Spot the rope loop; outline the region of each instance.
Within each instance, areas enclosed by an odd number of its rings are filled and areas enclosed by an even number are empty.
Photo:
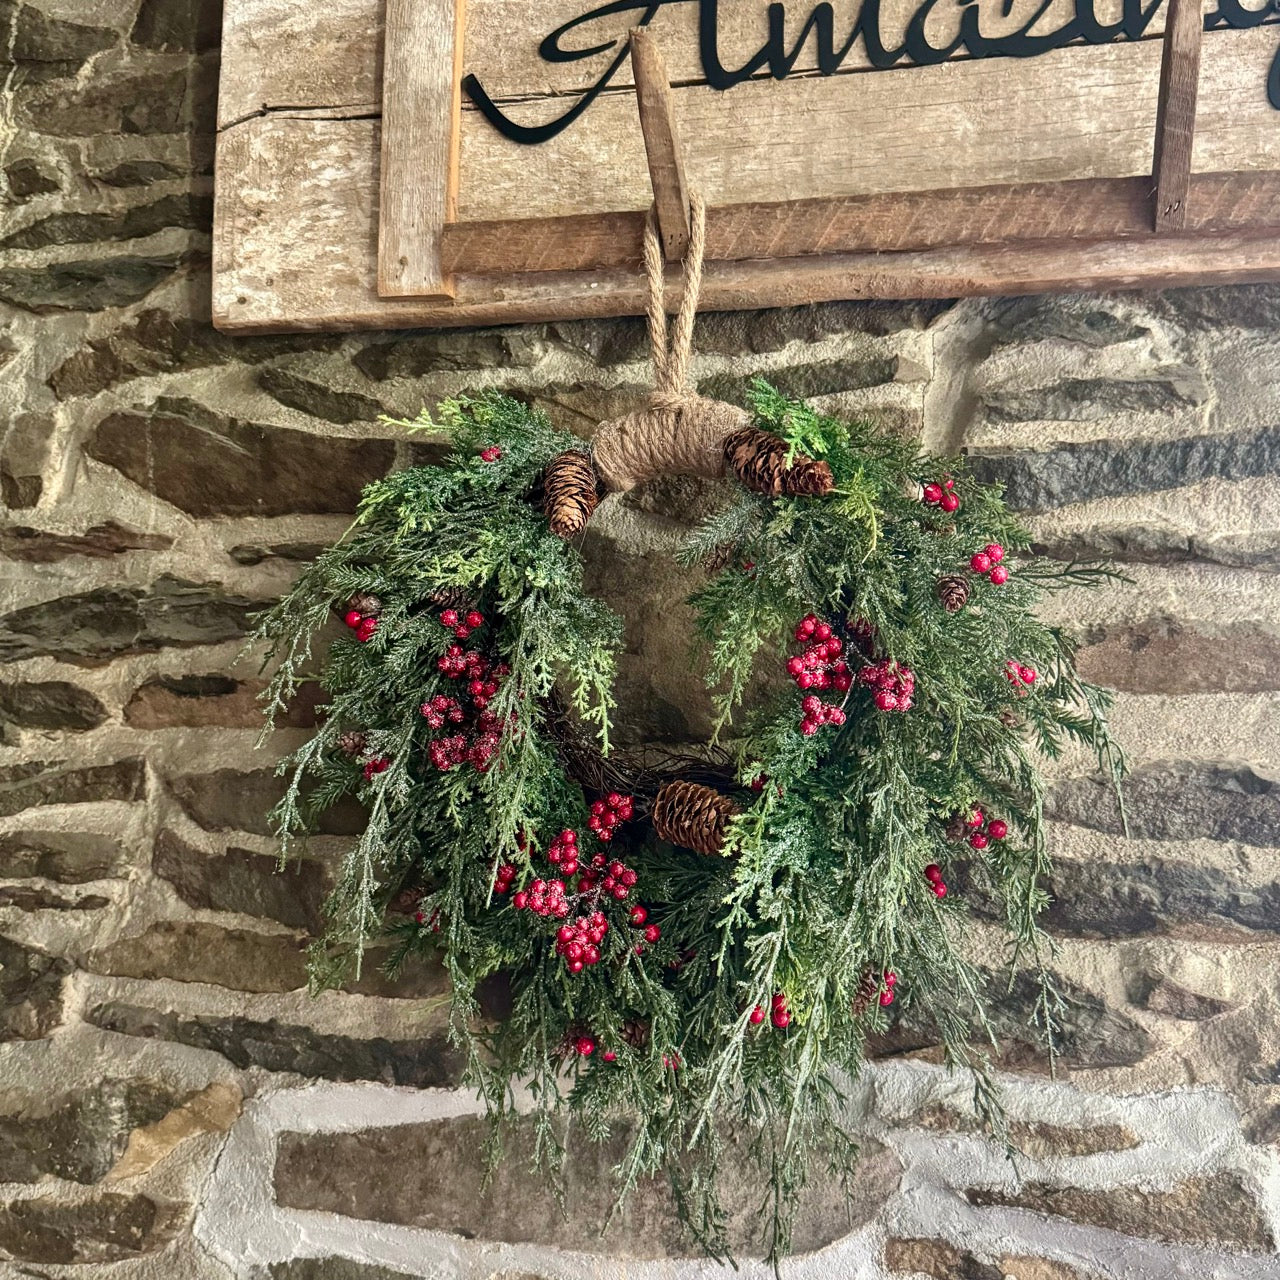
[[[669,328],[665,302],[665,265],[661,249],[655,207],[651,207],[645,222],[643,245],[643,262],[648,284],[647,320],[655,378],[653,402],[669,408],[688,400],[693,394],[689,379],[694,324],[702,282],[706,235],[705,201],[698,192],[690,192],[691,233],[689,251],[683,266],[683,289],[673,326]]]

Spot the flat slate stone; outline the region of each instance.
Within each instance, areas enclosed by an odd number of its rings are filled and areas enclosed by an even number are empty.
[[[0,720],[24,728],[84,730],[96,727],[108,719],[107,709],[94,694],[66,681],[47,681],[43,682],[0,682]]]
[[[75,556],[97,559],[109,558],[134,550],[154,551],[167,550],[175,540],[167,535],[146,533],[112,521],[90,527],[82,534],[68,534],[42,530],[26,526],[10,526],[0,529],[0,555],[10,560],[28,563],[51,563]]]
[[[47,169],[34,159],[22,159],[5,166],[4,172],[9,198],[16,203],[23,203],[38,195],[51,193],[60,189],[60,183],[55,172]]]
[[[90,1008],[85,1016],[92,1025],[124,1035],[164,1040],[218,1053],[239,1068],[255,1067],[333,1081],[375,1080],[384,1084],[424,1088],[453,1087],[459,1083],[464,1063],[463,1055],[449,1044],[445,1030],[434,1030],[413,1041],[395,1041],[382,1037],[362,1038],[317,1032],[308,1027],[239,1017],[193,1016],[110,1001]]]
[[[1238,1172],[1224,1171],[1207,1177],[1186,1179],[1168,1192],[1122,1186],[1095,1191],[1028,1181],[1019,1192],[976,1188],[965,1193],[969,1203],[979,1206],[996,1205],[1023,1208],[1141,1238],[1153,1238],[1181,1244],[1214,1245],[1270,1252],[1276,1247],[1272,1232],[1252,1190]]]
[[[1157,761],[1137,767],[1124,781],[1124,800],[1130,837],[1159,840],[1215,839],[1268,847],[1275,845],[1280,825],[1280,784],[1257,773],[1248,764],[1176,761]],[[1125,834],[1113,786],[1098,777],[1082,777],[1054,783],[1046,797],[1045,814],[1053,819],[1116,835]]]
[[[312,859],[297,859],[281,871],[276,857],[231,847],[222,855],[210,856],[189,846],[171,831],[162,830],[156,838],[152,861],[153,873],[170,883],[183,901],[194,908],[240,913],[272,919],[289,926],[318,933],[322,926],[322,907],[330,888],[329,878],[323,865]]]
[[[265,722],[259,697],[267,683],[258,679],[239,680],[215,673],[204,675],[167,676],[154,677],[135,689],[124,709],[125,722],[136,728],[202,727],[261,728]],[[303,685],[298,695],[276,722],[282,728],[314,728],[317,723],[316,708],[327,701],[328,695],[314,682]]]
[[[241,771],[225,769],[206,774],[183,775],[170,780],[169,787],[189,817],[205,830],[216,831],[235,830],[264,835],[273,834],[268,815],[285,790],[287,780],[270,770]],[[354,836],[364,830],[366,812],[354,798],[348,797],[326,810],[319,818],[318,832],[329,835]]]
[[[275,1170],[276,1201],[283,1206],[443,1232],[488,1241],[558,1247],[621,1259],[698,1258],[701,1250],[679,1223],[668,1186],[657,1180],[643,1182],[602,1238],[601,1231],[616,1194],[611,1171],[626,1150],[621,1134],[598,1146],[576,1127],[569,1133],[566,1163],[568,1218],[558,1210],[549,1181],[533,1174],[533,1125],[523,1117],[511,1127],[503,1158],[486,1186],[484,1164],[479,1158],[489,1127],[483,1117],[459,1116],[424,1124],[321,1134],[282,1133],[279,1138]],[[891,1152],[868,1139],[852,1181],[848,1210],[839,1180],[828,1177],[820,1156],[802,1197],[793,1239],[795,1252],[806,1253],[826,1246],[873,1218],[898,1185],[902,1166]],[[735,1155],[732,1137],[724,1154],[724,1193],[731,1246],[740,1256],[758,1255],[762,1242],[761,1189],[743,1151]]]
[[[745,407],[749,404],[751,386],[756,377],[765,377],[780,392],[795,399],[805,399],[886,384],[894,381],[898,366],[897,357],[870,357],[862,359],[850,358],[790,366],[784,369],[772,369],[755,374],[716,374],[701,380],[698,385],[699,393],[710,398],[722,400]]]
[[[418,378],[437,373],[532,366],[537,363],[545,347],[540,326],[524,326],[517,328],[480,329],[436,332],[406,331],[390,340],[378,339],[361,348],[353,357],[354,367],[373,381]]]
[[[1209,479],[1237,480],[1280,474],[1280,427],[1270,427],[1221,435],[1130,441],[1108,439],[1062,444],[1050,450],[1006,453],[976,452],[968,460],[978,480],[1003,484],[1008,505],[1017,511],[1044,511],[1075,503],[1169,490]]]
[[[117,34],[109,28],[82,24],[51,17],[35,6],[14,0],[0,0],[0,19],[11,33],[7,54],[17,64],[46,63],[59,64],[59,70],[74,70],[92,56],[109,49],[117,43]]]
[[[0,935],[0,1042],[10,1040],[33,1040],[45,1037],[62,1022],[64,979],[73,969],[72,962]]]
[[[269,1280],[420,1280],[413,1274],[335,1256],[314,1258],[300,1258],[274,1263],[268,1268]]]
[[[118,842],[112,837],[97,834],[62,831],[19,830],[0,835],[0,876],[15,878],[39,877],[65,884],[79,884],[95,880],[118,877],[125,869],[126,863]]]
[[[30,223],[0,240],[0,249],[20,249],[29,250],[69,244],[87,244],[143,238],[171,228],[192,229],[207,228],[212,220],[212,197],[173,193],[150,203],[110,212],[66,212],[54,213]]]
[[[147,788],[144,760],[135,757],[97,766],[67,767],[61,762],[34,761],[22,764],[0,767],[0,816],[8,816],[42,805],[65,805],[106,801],[134,801],[146,798]]]
[[[175,1238],[189,1219],[191,1206],[155,1200],[148,1196],[100,1192],[92,1201],[59,1204],[46,1197],[12,1201],[0,1207],[0,1249],[11,1258],[30,1263],[69,1264],[111,1263],[157,1253]]]
[[[198,260],[196,255],[184,253],[157,255],[121,255],[105,258],[56,263],[41,267],[9,267],[0,269],[0,300],[25,310],[39,314],[61,311],[97,312],[110,308],[127,306],[141,300],[185,265]]]
[[[259,371],[258,385],[279,403],[325,421],[343,425],[359,422],[375,423],[385,410],[379,400],[348,390],[341,390],[282,368],[269,365]]]
[[[216,583],[195,583],[165,574],[147,587],[105,587],[28,606],[0,617],[0,663],[44,655],[85,666],[98,666],[123,656],[157,652],[163,649],[215,644],[243,637],[252,628],[251,618],[265,603],[229,594]]]
[[[353,513],[364,485],[384,475],[394,462],[394,445],[385,439],[335,439],[223,417],[186,400],[159,400],[148,413],[117,412],[101,420],[85,449],[89,456],[116,469],[143,488],[195,517]]]
[[[1031,544],[1034,553],[1061,560],[1106,558],[1134,563],[1177,564],[1201,561],[1214,564],[1272,572],[1280,571],[1280,538],[1266,532],[1201,536],[1157,525],[1102,523],[1092,528],[1062,536],[1042,537]]]
[[[222,5],[204,0],[142,0],[130,36],[133,43],[150,50],[169,53],[199,53],[218,48],[221,36]]]
[[[1195,369],[1185,368],[1147,378],[1125,379],[1101,378],[1068,378],[1044,387],[1021,391],[993,390],[982,395],[987,417],[996,422],[1070,421],[1095,421],[1126,413],[1168,414],[1205,403],[1209,392],[1202,375]]]

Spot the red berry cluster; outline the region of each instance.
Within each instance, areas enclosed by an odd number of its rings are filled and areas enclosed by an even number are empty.
[[[344,616],[344,623],[355,632],[357,638],[362,644],[372,638],[378,627],[378,619],[371,615],[363,615],[354,609],[350,609]]]
[[[924,876],[929,883],[934,894],[938,899],[946,898],[947,888],[941,870],[937,864],[931,863],[924,868]]]
[[[442,728],[446,722],[460,724],[465,720],[465,713],[460,702],[443,694],[438,694],[421,705],[421,713],[433,729]]]
[[[578,870],[577,832],[566,828],[554,839],[547,852],[547,860],[558,867],[559,871],[566,876],[573,876]]]
[[[391,759],[384,756],[376,756],[365,763],[362,771],[365,782],[371,781],[374,776],[386,771],[391,763]]]
[[[988,847],[991,840],[1004,840],[1008,833],[1007,823],[1001,819],[987,820],[981,810],[975,809],[966,821],[966,825],[972,833],[968,836],[968,843],[976,850],[982,850]]]
[[[540,916],[563,918],[569,913],[569,905],[566,895],[566,886],[563,880],[555,879],[548,881],[538,878],[530,884],[528,890],[521,890],[514,895],[513,904],[517,909],[528,909]]]
[[[457,639],[463,640],[467,639],[472,631],[484,625],[485,617],[477,610],[473,609],[461,615],[457,609],[447,608],[440,613],[440,620],[443,626],[452,631]]]
[[[844,693],[851,687],[852,678],[842,657],[843,643],[828,623],[822,621],[810,613],[797,624],[793,633],[796,640],[806,646],[802,653],[788,659],[787,670],[800,690],[836,690]]]
[[[781,1030],[786,1029],[789,1025],[791,1017],[787,1004],[785,993],[778,992],[773,995],[771,1003],[771,1022],[775,1028]]]
[[[661,1060],[663,1067],[674,1071],[679,1069],[681,1065],[681,1060],[678,1053],[663,1054]]]
[[[613,792],[604,799],[591,803],[588,824],[591,831],[602,841],[609,842],[618,826],[632,818],[634,809],[634,798]]]
[[[583,894],[599,893],[610,896],[619,901],[625,901],[637,879],[636,872],[617,860],[608,861],[603,854],[595,854],[592,859],[590,868],[584,871],[578,882],[578,891]]]
[[[890,659],[885,659],[877,663],[869,664],[858,670],[858,682],[875,689],[873,700],[876,707],[883,712],[905,712],[912,708],[915,679],[911,669]]]
[[[945,477],[943,483],[926,483],[923,487],[923,500],[926,504],[939,507],[944,511],[950,513],[956,511],[960,505],[960,500],[954,492],[954,480]]]
[[[440,929],[440,913],[438,909],[432,910],[429,915],[424,909],[418,909],[414,915],[414,920],[419,926],[429,928],[431,932],[438,933]]]
[[[831,724],[837,726],[844,724],[846,718],[845,713],[839,705],[823,703],[816,695],[809,694],[802,701],[803,718],[800,723],[801,732],[806,736],[813,736],[823,724]]]
[[[886,971],[883,975],[884,988],[880,991],[878,999],[881,1007],[889,1007],[894,1001],[895,997],[894,990],[897,980],[897,975],[892,971]]]
[[[1024,697],[1038,678],[1038,673],[1034,668],[1019,664],[1016,660],[1009,659],[1005,665],[1005,675],[1019,697]]]
[[[975,553],[970,559],[970,568],[976,574],[988,576],[989,581],[995,585],[1003,585],[1009,577],[1008,569],[1001,562],[1004,557],[1004,549],[999,543],[989,543],[980,551]]]
[[[480,456],[483,462],[490,463],[496,461],[503,456],[503,451],[499,446],[491,445],[481,451]]]
[[[517,875],[517,868],[511,863],[501,863],[496,870],[493,888],[495,893],[504,894],[508,892]]]
[[[600,959],[600,946],[608,930],[608,923],[604,913],[597,911],[588,916],[584,916],[560,926],[556,936],[556,952],[563,957],[570,974],[580,973],[585,966],[595,965]]]
[[[647,909],[641,905],[637,904],[631,908],[628,914],[629,923],[635,928],[643,930],[644,941],[650,944],[656,943],[661,938],[661,929],[657,924],[647,923],[648,917]],[[634,949],[637,955],[643,952],[643,947],[637,943]]]

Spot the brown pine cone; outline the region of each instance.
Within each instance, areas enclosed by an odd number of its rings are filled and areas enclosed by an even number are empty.
[[[341,751],[350,758],[354,759],[363,753],[367,745],[367,736],[363,731],[355,730],[350,730],[342,733],[338,739],[338,745]]]
[[[944,833],[947,839],[952,842],[958,842],[964,839],[968,832],[968,828],[964,816],[959,813],[953,813],[948,820],[944,829]]]
[[[797,455],[790,467],[786,466],[787,444],[769,432],[746,426],[725,438],[723,449],[726,465],[748,489],[770,496],[822,496],[832,489],[834,483],[828,463]]]
[[[969,597],[969,586],[965,576],[953,574],[940,577],[936,584],[937,595],[947,614],[953,614],[960,610],[967,602]]]
[[[732,800],[709,787],[698,784],[677,780],[664,784],[655,798],[652,813],[653,828],[659,837],[674,844],[708,856],[720,855],[724,843],[728,822],[737,809]]]
[[[565,540],[573,537],[584,529],[599,502],[598,479],[590,457],[581,451],[570,450],[560,454],[549,463],[543,477],[543,509],[547,516],[552,532]]]
[[[442,609],[451,608],[458,610],[471,607],[475,597],[464,587],[446,587],[431,593],[429,598],[432,603]]]
[[[718,573],[728,566],[734,552],[736,543],[730,542],[725,542],[718,545],[713,551],[703,558],[702,563],[707,572],[713,575]]]
[[[868,969],[861,977],[852,1006],[852,1010],[855,1016],[859,1016],[867,1011],[878,998],[882,984],[880,977]]]
[[[622,1038],[631,1048],[641,1051],[648,1047],[650,1036],[650,1024],[644,1020],[639,1018],[629,1018],[623,1024],[621,1031]]]
[[[376,617],[380,615],[382,608],[382,601],[374,594],[367,592],[356,592],[347,603],[347,609],[355,611],[363,617]]]

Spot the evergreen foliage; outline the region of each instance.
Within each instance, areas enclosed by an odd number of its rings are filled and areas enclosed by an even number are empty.
[[[1107,696],[1075,675],[1070,638],[1034,617],[1042,592],[1106,580],[1108,570],[1030,558],[1028,537],[990,486],[870,425],[834,422],[759,383],[754,405],[758,425],[832,468],[836,490],[826,498],[767,498],[742,490],[689,538],[684,558],[725,563],[692,598],[723,734],[757,668],[784,670],[797,622],[810,613],[832,625],[851,667],[890,658],[915,673],[914,705],[906,712],[878,711],[861,681],[834,697],[845,719],[802,734],[801,691],[789,685],[734,738],[738,806],[722,858],[707,858],[657,842],[634,822],[607,848],[587,831],[589,802],[551,709],[556,688],[606,752],[620,619],[583,591],[581,552],[550,533],[536,501],[541,471],[558,452],[588,447],[518,403],[493,394],[446,405],[441,423],[454,441],[446,466],[411,469],[368,487],[349,535],[315,562],[259,626],[275,669],[267,709],[279,712],[303,681],[319,677],[330,699],[323,727],[282,765],[290,784],[274,816],[286,856],[324,808],[354,793],[369,812],[328,906],[330,929],[311,957],[316,987],[343,982],[370,941],[391,932],[399,955],[439,949],[452,982],[452,1031],[499,1130],[519,1080],[536,1098],[540,1158],[557,1167],[566,1117],[598,1138],[625,1127],[631,1142],[617,1173],[620,1196],[649,1175],[669,1176],[684,1218],[712,1256],[726,1253],[716,1171],[745,1152],[757,1163],[772,1257],[788,1251],[789,1222],[816,1153],[847,1174],[856,1151],[843,1126],[840,1079],[861,1069],[868,1036],[885,1031],[893,1012],[936,1026],[949,1062],[973,1068],[980,1110],[1001,1123],[983,1056],[982,974],[963,954],[968,899],[1008,929],[1011,969],[1043,971],[1046,856],[1038,759],[1082,741],[1118,782],[1123,763],[1106,730]],[[461,588],[486,620],[470,644],[510,668],[488,708],[502,727],[491,766],[434,767],[422,705],[460,688],[440,667],[455,636],[440,623],[441,602]],[[577,831],[583,853],[622,857],[638,878],[629,899],[599,906],[609,920],[599,962],[571,975],[555,944],[561,920],[514,908],[512,892],[555,874],[545,853],[564,828]],[[991,541],[1010,552],[1010,577],[1002,586],[973,573],[967,605],[948,614],[935,587]],[[315,635],[360,591],[384,602],[370,639],[336,638],[316,674]],[[1008,822],[1007,836],[977,850],[946,835],[975,808]],[[511,1013],[495,1025],[480,1019],[477,986],[500,972],[512,983]],[[920,501],[918,482],[951,478],[961,505],[952,514]],[[1045,980],[1037,1012],[1051,1050],[1056,998]],[[935,865],[966,889],[935,897],[925,870]],[[647,944],[627,914],[639,902],[662,936]],[[338,740],[352,728],[365,732],[365,754],[353,759]],[[773,1011],[775,992],[785,996],[786,1030],[752,1010]],[[1033,686],[1008,677],[1009,660],[1039,673]],[[409,894],[417,900],[416,917],[391,910]]]

